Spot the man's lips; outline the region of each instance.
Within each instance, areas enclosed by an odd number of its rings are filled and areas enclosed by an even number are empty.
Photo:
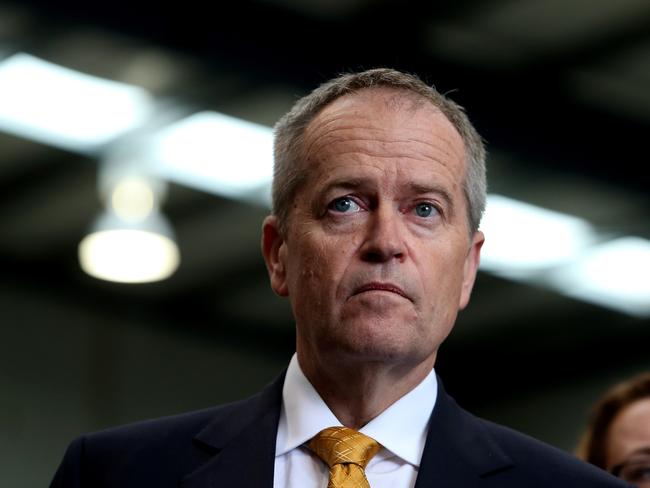
[[[363,285],[359,287],[354,291],[353,295],[357,295],[365,292],[374,291],[385,291],[394,293],[399,295],[405,298],[410,300],[410,298],[400,287],[396,285],[391,283],[372,282]]]

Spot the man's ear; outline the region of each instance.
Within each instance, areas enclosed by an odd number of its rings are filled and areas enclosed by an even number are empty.
[[[261,244],[262,252],[267,268],[269,274],[271,287],[277,295],[285,297],[289,295],[286,274],[286,245],[279,228],[279,223],[278,218],[274,215],[270,215],[265,218],[263,223]]]
[[[464,309],[468,304],[480,262],[480,251],[485,239],[484,234],[480,231],[476,231],[473,236],[470,248],[464,262],[462,287],[459,304],[459,309]]]

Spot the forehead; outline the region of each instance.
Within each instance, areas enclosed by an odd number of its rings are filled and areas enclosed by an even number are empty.
[[[650,398],[645,398],[634,402],[623,409],[615,418],[610,428],[609,436],[610,444],[610,455],[614,457],[625,456],[637,450],[650,448]]]
[[[459,187],[465,173],[465,150],[463,140],[454,127],[438,108],[429,101],[413,93],[386,88],[371,88],[341,97],[325,107],[306,128],[303,141],[303,160],[311,177],[334,171],[358,172],[371,166],[385,170],[392,167],[396,171],[416,168],[418,172],[437,174],[448,180],[451,185]]]
[[[626,435],[632,434],[640,437],[644,437],[650,446],[650,398],[643,398],[632,403],[627,406],[616,416],[612,425],[612,431]]]

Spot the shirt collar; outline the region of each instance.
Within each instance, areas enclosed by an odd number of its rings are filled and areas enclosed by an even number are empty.
[[[422,382],[362,428],[359,431],[376,440],[385,448],[414,466],[419,466],[427,435],[429,419],[437,398],[437,379],[433,369]],[[280,456],[300,446],[325,428],[342,425],[304,375],[294,354],[290,362],[284,382],[282,407],[276,443],[276,456]]]

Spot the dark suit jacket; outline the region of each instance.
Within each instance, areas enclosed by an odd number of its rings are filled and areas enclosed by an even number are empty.
[[[246,400],[197,412],[134,424],[80,437],[71,444],[51,484],[51,488],[163,488],[180,486],[184,488],[272,488],[276,436],[280,412],[283,376],[259,394]],[[626,485],[603,471],[581,462],[566,453],[509,429],[477,418],[462,409],[443,391],[441,382],[415,487],[452,488],[566,487],[575,488],[621,487]]]

